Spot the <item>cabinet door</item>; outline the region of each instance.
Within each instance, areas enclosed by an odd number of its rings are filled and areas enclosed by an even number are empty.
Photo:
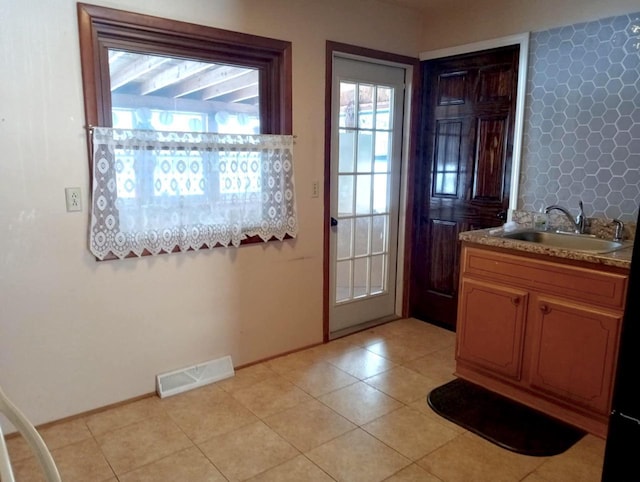
[[[534,388],[583,406],[607,416],[609,410],[621,321],[621,314],[598,310],[588,306],[544,296],[539,296],[532,305],[530,325],[532,329],[532,355],[530,375],[530,385]]]
[[[488,282],[463,278],[459,303],[459,321],[457,343],[457,355],[459,359],[469,362],[495,373],[514,379],[519,380],[521,375],[521,369],[525,314],[527,309],[528,293],[522,290]]]

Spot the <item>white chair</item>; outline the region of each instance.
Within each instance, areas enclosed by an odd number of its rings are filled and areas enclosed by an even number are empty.
[[[62,482],[59,473],[51,455],[43,440],[34,427],[22,413],[6,396],[0,387],[0,413],[4,414],[26,440],[31,449],[35,454],[38,461],[44,473],[47,482]],[[0,480],[3,482],[15,482],[7,447],[1,427],[0,428]]]

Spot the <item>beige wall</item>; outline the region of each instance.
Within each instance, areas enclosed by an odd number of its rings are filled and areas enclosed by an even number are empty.
[[[421,39],[421,52],[486,40],[531,31],[537,31],[559,26],[594,20],[639,11],[640,7],[637,0],[457,0],[453,1],[436,2],[436,6],[426,14]]]
[[[369,0],[181,0],[95,0],[101,5],[288,40],[293,43],[293,114],[296,143],[296,173],[300,234],[296,241],[97,263],[87,251],[88,174],[75,0],[0,0],[0,143],[2,147],[0,185],[0,385],[36,424],[50,421],[153,391],[155,374],[230,354],[237,366],[322,341],[322,198],[311,198],[311,182],[323,179],[325,41],[329,39],[407,55],[418,53],[419,18],[409,10],[377,4]],[[85,212],[67,214],[64,203],[64,187],[81,186]]]

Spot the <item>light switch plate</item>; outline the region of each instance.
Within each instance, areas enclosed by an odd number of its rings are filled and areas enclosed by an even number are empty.
[[[66,207],[67,211],[70,212],[82,211],[81,196],[81,189],[78,187],[70,187],[66,188],[65,187]]]

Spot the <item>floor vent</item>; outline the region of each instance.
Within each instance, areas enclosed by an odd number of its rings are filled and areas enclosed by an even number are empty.
[[[232,361],[230,356],[226,356],[218,359],[205,362],[200,364],[166,373],[157,375],[156,380],[156,389],[159,396],[163,398],[180,393],[233,376],[234,372]]]

